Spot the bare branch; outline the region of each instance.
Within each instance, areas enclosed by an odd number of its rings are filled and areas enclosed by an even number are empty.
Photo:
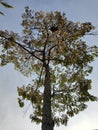
[[[66,89],[59,90],[55,90],[53,86],[53,92],[51,96],[53,97],[61,94],[61,93],[65,93],[74,91],[75,89],[76,88],[70,89],[66,88]]]
[[[48,53],[49,51],[48,58],[48,65],[49,63],[51,59],[50,60],[51,51],[53,48],[57,46],[57,44],[52,44],[54,45],[49,46]]]
[[[47,65],[46,64],[45,62],[46,60],[46,46],[48,42],[48,38],[49,34],[47,32],[47,37],[46,41],[44,45],[43,54],[43,66]]]
[[[98,31],[94,32],[84,34],[86,35],[91,35],[95,36],[98,35]]]
[[[10,36],[8,34],[9,37],[8,38],[3,35],[0,35],[0,37],[5,38],[5,39],[10,41],[13,42],[19,46],[27,52],[33,56],[37,59],[41,61],[42,63],[43,61],[43,60],[39,58],[39,57],[34,54],[34,52],[32,52],[26,48],[20,43],[10,38]],[[1,33],[0,32],[0,34],[1,34]]]
[[[27,49],[22,45],[19,43],[15,41],[11,41],[13,42],[20,46],[22,48],[26,51],[37,59],[41,61],[42,63],[43,60],[38,57],[35,55],[34,56],[34,52],[32,52]]]

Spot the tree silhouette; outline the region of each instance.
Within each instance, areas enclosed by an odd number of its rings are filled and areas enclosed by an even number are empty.
[[[33,76],[33,71],[37,77],[32,80],[32,84],[24,85],[17,88],[18,93],[19,97],[18,100],[20,107],[24,107],[25,101],[31,101],[33,109],[30,117],[32,121],[38,123],[42,123],[42,130],[53,130],[55,125],[59,125],[61,124],[66,125],[68,121],[69,117],[71,117],[87,108],[86,102],[91,101],[96,101],[97,97],[93,96],[89,91],[92,87],[91,84],[92,80],[86,77],[91,73],[93,68],[90,64],[94,59],[94,58],[98,56],[98,49],[95,45],[90,47],[86,43],[82,38],[91,31],[94,27],[90,22],[80,23],[79,22],[75,23],[67,20],[65,14],[58,11],[52,12],[41,12],[43,11],[35,12],[30,10],[29,7],[25,7],[25,12],[22,16],[23,36],[19,36],[17,33],[5,31],[0,30],[0,43],[2,47],[2,54],[0,55],[1,61],[1,67],[8,63],[12,63],[15,65],[15,69],[19,70],[23,74],[26,76]]]

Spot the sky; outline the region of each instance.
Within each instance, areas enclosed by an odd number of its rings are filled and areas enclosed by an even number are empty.
[[[21,24],[21,15],[24,11],[24,6],[28,6],[33,10],[54,11],[58,10],[64,12],[69,20],[71,20],[75,22],[77,21],[84,22],[92,22],[92,24],[96,27],[96,31],[98,31],[98,0],[19,0],[8,0],[8,3],[14,6],[14,8],[12,9],[6,9],[1,6],[0,7],[0,11],[2,11],[5,13],[5,17],[0,15],[0,29],[5,30],[13,31],[18,33],[21,34],[22,28],[20,24]],[[29,118],[29,113],[30,112],[32,112],[32,108],[29,108],[29,110],[30,111],[25,114],[25,112],[27,108],[27,105],[24,109],[20,109],[17,102],[17,86],[22,86],[23,84],[27,84],[31,82],[31,78],[24,77],[21,73],[15,70],[13,64],[9,64],[1,68],[0,66],[0,130],[34,130],[41,130],[41,126],[33,123],[32,124]],[[92,103],[88,103],[88,107],[87,109],[69,120],[68,125],[66,126],[55,127],[55,129],[53,130],[60,130],[58,129],[65,130],[88,130],[97,129],[98,127],[98,114],[97,116],[98,110],[98,102],[93,102],[95,103],[90,102]],[[98,81],[98,59],[96,59],[92,64],[94,68],[93,73],[89,76],[92,80],[92,85],[93,87],[91,93],[96,95],[97,97],[98,95],[98,85],[97,87]],[[98,44],[98,36],[89,36],[85,38],[86,42],[90,45]]]

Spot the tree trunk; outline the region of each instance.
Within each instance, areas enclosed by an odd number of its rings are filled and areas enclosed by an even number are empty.
[[[50,78],[49,65],[45,65],[45,70],[46,72],[44,86],[44,90],[43,105],[43,109],[42,124],[42,130],[53,130],[54,126],[53,119],[52,121],[51,107],[51,87]]]

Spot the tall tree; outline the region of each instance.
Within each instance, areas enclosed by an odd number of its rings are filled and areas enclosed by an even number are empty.
[[[13,6],[9,5],[7,2],[3,2],[3,0],[0,0],[0,4],[4,6],[6,8],[13,8]],[[0,13],[1,15],[5,15],[1,10]]]
[[[92,87],[91,84],[92,80],[86,77],[91,73],[93,68],[90,64],[94,59],[94,58],[98,56],[98,50],[97,46],[88,46],[84,40],[83,42],[83,37],[91,31],[94,27],[90,22],[80,23],[79,22],[75,23],[71,21],[68,21],[64,13],[58,12],[60,11],[46,13],[41,11],[37,12],[31,11],[29,7],[25,7],[25,12],[22,16],[23,20],[22,19],[23,32],[23,36],[19,36],[17,33],[5,31],[0,31],[0,44],[2,47],[2,54],[0,55],[1,61],[1,67],[8,63],[12,63],[15,65],[15,69],[19,70],[23,74],[27,76],[33,76],[33,71],[36,77],[31,84],[25,85],[17,88],[19,96],[18,100],[20,107],[24,106],[25,101],[30,101],[33,108],[32,113],[30,117],[32,121],[38,123],[42,123],[42,130],[53,130],[55,124],[59,126],[61,124],[66,125],[68,121],[69,117],[71,117],[87,108],[86,102],[91,101],[96,101],[97,97],[93,96],[89,91]]]

